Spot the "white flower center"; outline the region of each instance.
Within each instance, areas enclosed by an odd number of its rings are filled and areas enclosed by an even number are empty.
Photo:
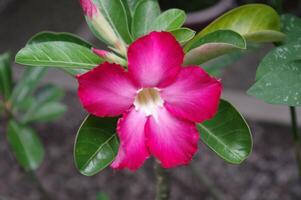
[[[159,89],[155,88],[144,88],[140,90],[139,90],[134,102],[135,109],[137,110],[141,109],[146,115],[147,116],[154,115],[156,118],[157,109],[158,107],[162,107],[164,102],[161,98],[160,95]]]

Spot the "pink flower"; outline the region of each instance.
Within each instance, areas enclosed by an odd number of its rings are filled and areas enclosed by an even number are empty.
[[[122,115],[118,123],[117,132],[120,139],[120,145],[118,154],[111,167],[119,169],[127,168],[133,170],[138,169],[151,154],[160,161],[163,167],[168,168],[189,163],[196,151],[199,138],[199,134],[196,128],[196,124],[212,118],[217,111],[222,87],[219,81],[211,77],[202,69],[198,66],[192,66],[182,67],[184,55],[182,48],[171,34],[166,32],[153,32],[136,40],[128,49],[128,70],[123,69],[120,65],[105,63],[82,75],[78,76],[79,87],[78,94],[85,109],[92,114],[101,117],[109,117]]]

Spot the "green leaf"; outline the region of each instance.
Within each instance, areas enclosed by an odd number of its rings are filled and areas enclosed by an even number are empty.
[[[129,29],[129,25],[126,10],[121,0],[93,0],[99,10],[100,11],[96,14],[96,18],[92,17],[92,19],[86,18],[89,24],[89,25],[93,27],[92,32],[96,32],[96,36],[101,36],[100,39],[104,39],[104,41],[114,46],[115,39],[109,39],[117,37],[117,38],[125,43],[131,43],[132,40]]]
[[[97,195],[96,200],[109,200],[109,198],[107,194],[102,192],[99,192]]]
[[[131,27],[129,26],[131,25],[133,12],[132,7],[132,2],[134,5],[135,1],[127,0],[121,0],[122,3],[126,13],[127,21],[128,25],[128,29],[129,31]]]
[[[123,4],[127,14],[127,16],[129,27],[129,31],[131,28],[132,20],[136,6],[142,1],[144,0],[121,0]],[[153,1],[157,1],[155,0],[153,0]],[[150,0],[148,0],[150,1],[152,1]]]
[[[214,118],[201,124],[197,124],[197,127],[200,133],[201,138],[203,142],[223,159],[228,162],[234,164],[239,164],[247,158],[251,151],[252,147],[252,139],[249,127],[244,119],[236,109],[227,101],[221,100],[219,107],[218,112]]]
[[[193,64],[201,64],[211,59],[215,58],[224,54],[232,52],[238,50],[246,49],[246,42],[244,38],[239,34],[233,31],[229,30],[218,30],[208,34],[198,40],[193,41],[195,42],[185,51],[188,51],[185,56],[185,61],[184,61],[186,65]]]
[[[20,113],[24,113],[25,112],[31,107],[35,104],[36,104],[36,100],[33,95],[30,95],[28,96],[21,102],[17,105],[18,110]]]
[[[256,80],[260,80],[263,76],[271,71],[281,68],[287,63],[296,60],[301,60],[301,42],[299,43],[290,43],[286,45],[280,46],[274,49],[267,54],[261,62],[256,72]]]
[[[256,97],[259,99],[263,100],[268,103],[274,104],[278,104],[292,106],[301,106],[301,60],[297,60],[299,61],[294,61],[282,64],[278,64],[276,68],[267,73],[262,77],[248,90],[248,94]]]
[[[263,42],[278,41],[284,39],[284,34],[280,32],[280,18],[275,10],[269,6],[262,4],[248,4],[236,8],[226,13],[215,20],[199,33],[196,36],[188,45],[189,47],[202,37],[208,34],[217,30],[228,29],[232,30],[236,32],[245,37],[247,41]],[[264,40],[267,39],[267,41]]]
[[[103,62],[102,59],[91,51],[91,45],[87,43],[79,38],[71,34],[65,33],[41,32],[36,35],[29,41],[27,45],[18,52],[16,56],[16,62],[20,64],[35,66],[58,67],[66,68],[66,70],[71,69],[77,68],[84,69],[91,69]]]
[[[253,44],[248,44],[248,49],[246,50],[235,51],[231,53],[221,56],[202,64],[201,67],[208,73],[213,76],[221,76],[222,70],[223,69],[227,67],[231,67],[233,64],[234,63],[241,59],[244,56],[250,53],[252,53],[260,48],[261,45],[256,43],[251,43]]]
[[[247,93],[251,95],[268,103],[292,106],[301,106],[301,91],[300,89],[301,75],[300,71],[301,67],[301,40],[297,40],[297,35],[294,35],[292,28],[298,29],[294,25],[296,22],[294,18],[291,25],[291,28],[284,28],[286,31],[291,30],[292,34],[288,34],[288,41],[292,40],[293,41],[281,46],[277,47],[268,53],[261,62],[258,67],[256,73],[256,81],[254,85],[249,89]]]
[[[32,93],[36,88],[41,79],[46,72],[46,68],[43,68],[27,67],[24,72],[22,77],[14,89],[12,93],[11,98],[12,105],[15,107],[19,107],[19,103],[20,105],[28,96],[32,94]]]
[[[51,85],[46,85],[43,89],[39,91],[33,104],[31,104],[28,108],[26,112],[22,117],[22,119],[21,119],[23,123],[28,123],[36,120],[39,121],[48,121],[54,119],[59,116],[65,112],[66,108],[65,106],[55,102],[58,101],[64,96],[64,91],[59,88],[55,86]]]
[[[89,115],[84,121],[78,131],[74,149],[74,158],[76,166],[83,175],[90,176],[94,175],[102,170],[110,164],[115,158],[117,154],[118,150],[119,143],[116,134],[117,118],[99,118]]]
[[[9,53],[5,53],[5,54],[0,55],[0,94],[3,95],[4,99],[8,99],[10,97],[12,90],[13,85],[12,76],[11,66],[10,61],[11,63],[11,58]]]
[[[132,34],[134,38],[135,39],[139,37],[148,33],[151,29],[152,24],[156,18],[160,15],[160,9],[159,4],[155,1],[150,1],[144,0],[139,3],[136,8],[134,14],[132,24]]]
[[[122,0],[123,3],[126,9],[127,10],[128,10],[131,17],[135,14],[134,13],[136,7],[138,3],[142,1],[143,0]]]
[[[269,30],[262,30],[264,31],[259,31],[245,36],[247,40],[247,41],[254,42],[274,42],[281,41],[285,39],[285,34],[282,33],[277,31]]]
[[[286,15],[281,15],[281,29],[286,35],[286,42],[295,42],[296,40],[300,40],[301,30],[301,19],[296,16],[289,14],[284,14]]]
[[[186,15],[184,11],[179,9],[170,9],[165,11],[156,18],[151,25],[151,31],[171,31],[180,28],[184,23],[186,19]]]
[[[52,85],[48,85],[44,86],[39,90],[37,92],[36,98],[38,102],[45,102],[45,103],[54,101],[58,101],[62,99],[64,95],[64,91],[60,88],[56,86]]]
[[[24,123],[27,123],[35,121],[40,122],[47,122],[52,121],[57,118],[64,114],[66,111],[66,106],[58,102],[49,102],[45,103],[42,103],[40,107],[29,115],[26,115],[24,119],[23,120]]]
[[[292,106],[301,106],[301,91],[300,89],[301,75],[300,71],[301,67],[301,40],[299,40],[299,36],[301,33],[301,20],[291,15],[283,15],[282,18],[282,28],[285,33],[287,33],[287,38],[286,40],[287,44],[278,47],[269,52],[264,58],[257,69],[256,76],[256,83],[248,90],[248,94],[256,97],[268,103],[285,105]]]
[[[172,30],[171,33],[181,45],[183,45],[194,37],[195,33],[196,32],[188,28],[180,28],[178,29]]]
[[[4,111],[4,106],[3,102],[0,101],[0,118],[1,116]]]
[[[16,122],[12,120],[12,121],[9,122],[7,132],[8,141],[15,155],[17,160],[22,167],[26,170],[33,170],[37,169],[40,165],[43,159],[44,155],[44,149],[42,144],[39,138],[35,132],[31,129],[20,125]]]

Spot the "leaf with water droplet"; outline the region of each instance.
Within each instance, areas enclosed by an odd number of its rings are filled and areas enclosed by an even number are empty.
[[[277,70],[286,66],[285,64],[290,62],[295,61],[301,60],[301,40],[299,45],[299,43],[291,43],[281,46],[278,47],[269,52],[264,58],[261,62],[257,70],[256,75],[256,80],[260,79],[265,75],[274,70]]]
[[[275,104],[280,104],[292,106],[300,106],[301,94],[301,60],[296,61],[291,61],[287,63],[280,64],[276,67],[264,75],[248,90],[248,94],[249,94],[263,100],[268,103]]]
[[[296,40],[300,40],[301,30],[301,19],[298,17],[290,14],[286,14],[281,16],[281,30],[286,34],[286,38],[285,42],[295,42]]]

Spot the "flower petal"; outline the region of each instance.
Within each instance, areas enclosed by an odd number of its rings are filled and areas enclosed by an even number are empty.
[[[174,167],[180,165],[188,164],[197,150],[197,146],[199,135],[194,123],[180,119],[175,117],[171,114],[163,107],[158,109],[158,114],[156,117],[150,116],[146,124],[145,129],[147,138],[147,142],[149,150],[156,158],[160,160],[163,167],[168,168]]]
[[[215,115],[217,111],[222,88],[221,82],[211,77],[202,69],[199,67],[195,66],[193,67],[187,67],[183,68],[178,75],[177,79],[170,85],[166,87],[161,89],[161,97],[164,99],[166,108],[172,113],[177,116],[183,118],[196,122],[202,122],[211,118]]]
[[[170,33],[166,32],[153,32],[149,34],[138,39],[129,47],[128,52],[128,58],[129,72],[140,85],[142,87],[154,87],[160,85],[166,85],[170,83],[175,77],[178,73],[183,62],[184,54],[182,49],[180,45],[176,40]]]
[[[83,105],[86,110],[94,115],[101,117],[108,116],[116,116],[121,114],[125,111],[130,108],[134,101],[136,95],[137,89],[129,77],[127,72],[118,65],[108,63],[104,63],[84,74],[77,77],[79,85],[78,91],[78,95]]]
[[[145,134],[144,129],[147,119],[146,115],[142,111],[137,111],[133,108],[132,110],[124,114],[122,118],[119,120],[118,125],[117,131],[119,136],[121,145],[120,144],[118,155],[114,161],[111,165],[112,168],[120,169],[127,168],[131,170],[137,170],[149,156],[149,153],[146,146],[145,141]]]

